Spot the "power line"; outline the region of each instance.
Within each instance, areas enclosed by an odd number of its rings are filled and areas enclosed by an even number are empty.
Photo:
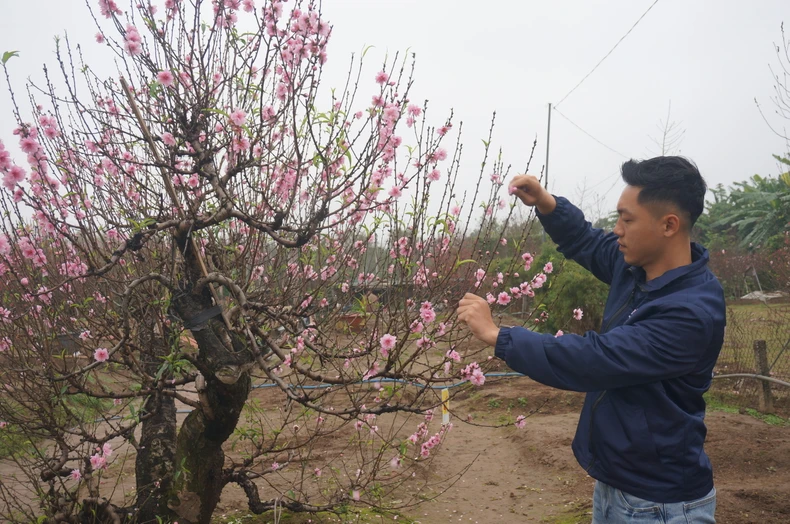
[[[566,99],[605,61],[618,46],[631,32],[647,14],[655,5],[659,0],[655,0],[631,27],[617,42],[607,54],[595,65],[591,71],[580,80],[578,84],[569,91],[559,102],[555,104],[555,108],[561,104]]]
[[[628,156],[623,154],[604,143],[600,140],[582,128],[577,124],[561,112],[554,105],[553,110],[556,112],[566,120],[582,132],[602,146],[618,155],[625,158],[629,158]]]

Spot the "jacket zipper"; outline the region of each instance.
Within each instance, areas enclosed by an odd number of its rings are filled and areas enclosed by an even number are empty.
[[[622,305],[609,320],[601,331],[602,334],[605,333],[613,321],[621,315],[625,309],[631,302],[635,293],[637,285],[635,285],[626,301]],[[592,433],[594,414],[599,404],[608,391],[603,391],[595,400],[591,409],[588,435],[589,434],[590,443],[592,440]],[[589,473],[595,464],[596,458],[594,454],[593,454],[589,464],[585,469]]]
[[[595,400],[591,409],[589,429],[589,439],[591,443],[592,437],[593,417],[598,405],[605,395],[607,391],[603,391]],[[592,457],[589,464],[585,469],[589,473],[593,467],[595,463],[596,459],[595,455],[591,453]]]
[[[601,334],[605,333],[608,329],[613,321],[621,315],[626,308],[631,302],[634,296],[637,286],[635,285],[626,301],[620,307],[609,320],[601,331]]]

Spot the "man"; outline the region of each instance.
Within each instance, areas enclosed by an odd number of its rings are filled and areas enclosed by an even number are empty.
[[[689,240],[692,226],[703,210],[706,185],[697,168],[682,157],[659,157],[644,161],[629,161],[622,165],[622,176],[627,185],[617,204],[618,220],[612,234],[591,227],[580,210],[561,197],[553,197],[533,176],[516,176],[510,184],[524,205],[536,206],[539,219],[564,256],[577,262],[611,287],[600,332],[589,331],[582,336],[541,334],[519,327],[496,327],[486,300],[468,293],[460,302],[458,316],[478,339],[495,346],[495,354],[512,368],[542,383],[557,388],[588,392],[573,443],[573,451],[580,465],[596,480],[593,501],[593,523],[659,522],[664,523],[714,523],[715,500],[711,464],[702,447],[706,435],[704,394],[711,384],[712,372],[723,342],[726,311],[723,289],[707,267],[708,251]]]

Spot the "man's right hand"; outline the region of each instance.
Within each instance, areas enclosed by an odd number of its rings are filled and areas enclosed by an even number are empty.
[[[514,188],[511,193],[518,197],[525,205],[537,207],[538,211],[544,215],[553,212],[556,206],[556,200],[547,190],[543,188],[540,182],[536,177],[529,175],[518,175],[511,180],[509,187]]]

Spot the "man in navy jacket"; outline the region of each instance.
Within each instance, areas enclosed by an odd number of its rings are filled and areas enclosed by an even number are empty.
[[[525,205],[537,207],[537,216],[564,256],[575,261],[611,286],[600,331],[556,337],[519,327],[496,327],[486,300],[469,293],[461,301],[457,313],[478,339],[495,346],[495,354],[511,368],[551,387],[587,392],[572,449],[580,465],[596,480],[593,501],[593,523],[657,522],[714,523],[715,499],[711,464],[702,447],[706,436],[704,394],[710,386],[713,368],[722,346],[726,313],[722,287],[707,267],[708,251],[689,240],[692,226],[703,210],[706,185],[695,165],[681,157],[659,157],[644,161],[629,161],[622,165],[622,176],[627,185],[617,204],[618,220],[612,234],[593,228],[576,206],[547,192],[534,176],[516,176],[511,183],[515,194]]]

